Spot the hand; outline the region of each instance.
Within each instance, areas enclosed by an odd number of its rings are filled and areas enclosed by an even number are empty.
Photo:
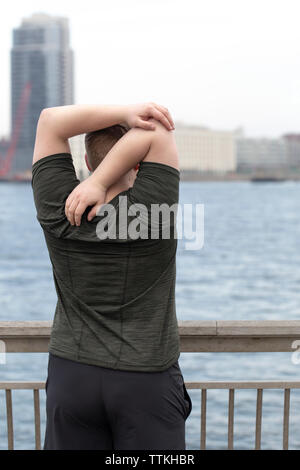
[[[88,206],[94,206],[88,214],[88,221],[91,221],[95,216],[100,208],[104,203],[107,189],[94,179],[93,174],[82,182],[71,192],[66,201],[65,208],[65,214],[71,225],[79,226],[81,222],[82,215]]]
[[[163,106],[157,104],[152,102],[143,104],[129,105],[125,107],[125,120],[129,127],[139,127],[148,130],[155,130],[155,124],[148,121],[151,117],[162,123],[168,130],[172,130],[175,128],[174,123],[168,109]]]

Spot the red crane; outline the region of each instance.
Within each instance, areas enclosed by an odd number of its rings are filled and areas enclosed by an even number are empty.
[[[10,144],[5,156],[0,155],[1,159],[0,166],[0,178],[8,174],[11,168],[12,161],[15,154],[17,144],[24,119],[25,112],[28,105],[31,93],[32,86],[30,82],[27,82],[23,89],[17,110],[16,117],[14,124],[14,127],[12,131],[12,136]]]

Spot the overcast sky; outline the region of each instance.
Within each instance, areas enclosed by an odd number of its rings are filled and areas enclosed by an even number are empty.
[[[70,22],[71,45],[75,53],[75,103],[121,104],[154,101],[168,107],[174,119],[207,126],[212,128],[230,130],[242,125],[248,136],[278,136],[286,132],[300,132],[300,31],[299,22],[300,0],[96,0],[75,1],[67,0],[11,0],[2,5],[0,20],[0,58],[1,62],[0,101],[0,136],[8,133],[10,117],[10,50],[12,43],[12,29],[19,26],[22,18],[38,12],[67,16]]]

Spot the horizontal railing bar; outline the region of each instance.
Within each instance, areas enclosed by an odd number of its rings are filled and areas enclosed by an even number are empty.
[[[272,381],[213,381],[203,382],[205,381],[197,382],[185,382],[186,388],[193,389],[296,389],[300,388],[300,381],[285,381],[276,380]],[[45,382],[17,381],[0,381],[0,390],[27,389],[45,389]]]
[[[45,382],[40,382],[20,381],[0,381],[0,390],[15,390],[20,389],[24,390],[28,389],[29,390],[40,389],[44,389],[45,387]]]
[[[269,337],[263,336],[259,337],[255,336],[251,337],[243,336],[225,336],[180,336],[180,346],[181,352],[218,353],[246,353],[287,352],[292,353],[295,349],[291,348],[294,342],[300,339],[300,334],[296,334],[293,336],[279,336]]]
[[[266,320],[262,321],[258,320],[248,321],[242,321],[216,321],[216,332],[217,336],[249,336],[253,337],[258,336],[258,337],[265,336],[278,336],[282,337],[286,336],[295,335],[299,336],[300,332],[300,320]]]
[[[272,321],[178,321],[181,352],[243,352],[247,353],[254,352],[294,352],[293,342],[300,339],[300,320]],[[52,321],[29,321],[21,322],[7,321],[0,323],[0,338],[5,344],[5,348],[7,353],[18,352],[48,352]]]
[[[272,320],[234,321],[230,320],[224,321],[195,321],[187,320],[178,322],[180,336],[249,336],[253,337],[270,336],[281,336],[279,337],[300,335],[300,320]],[[0,321],[0,337],[21,336],[30,336],[49,337],[51,332],[52,321]]]
[[[52,321],[0,321],[0,336],[40,336],[49,337],[51,332],[52,325]]]
[[[185,382],[186,388],[193,389],[296,389],[300,388],[300,381],[282,381],[221,381],[197,382]]]

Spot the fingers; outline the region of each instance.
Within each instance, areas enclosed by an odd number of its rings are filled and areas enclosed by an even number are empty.
[[[96,213],[95,205],[92,210],[89,212],[87,217],[88,221],[90,221],[95,217]]]
[[[76,194],[72,195],[72,193],[71,193],[66,202],[65,209],[65,214],[71,225],[75,225],[79,226],[81,222],[81,217],[87,206],[87,205],[80,201],[80,200]]]
[[[155,115],[153,117],[157,120],[161,122],[167,129],[172,130],[173,128],[166,116],[161,112],[158,110],[156,108],[153,114]]]
[[[155,128],[155,126],[153,122],[147,121],[140,119],[139,119],[137,123],[137,126],[146,130],[154,130]]]
[[[66,211],[66,215],[71,225],[74,225],[75,223],[75,210],[77,206],[78,202],[77,198],[75,197],[73,197],[68,205],[68,207]]]
[[[168,109],[161,105],[159,105],[155,103],[150,103],[155,107],[154,114],[155,112],[154,117],[165,125],[165,127],[169,129],[169,130],[173,130],[175,127],[174,122],[168,110]]]
[[[169,110],[163,106],[159,104],[154,104],[155,107],[164,115],[171,126],[171,129],[175,129],[175,125],[171,115],[169,112]]]
[[[74,218],[76,226],[80,226],[81,222],[81,218],[87,206],[87,205],[82,202],[79,202],[74,212]]]
[[[166,116],[160,111],[156,108],[154,108],[153,113],[152,113],[154,118],[162,123],[168,130],[172,130],[173,129],[172,126]]]
[[[68,219],[68,214],[69,208],[73,200],[74,194],[73,196],[73,191],[68,197],[65,204],[65,214]]]
[[[97,214],[102,205],[103,204],[96,204],[91,210],[88,214],[88,221],[91,221]]]

